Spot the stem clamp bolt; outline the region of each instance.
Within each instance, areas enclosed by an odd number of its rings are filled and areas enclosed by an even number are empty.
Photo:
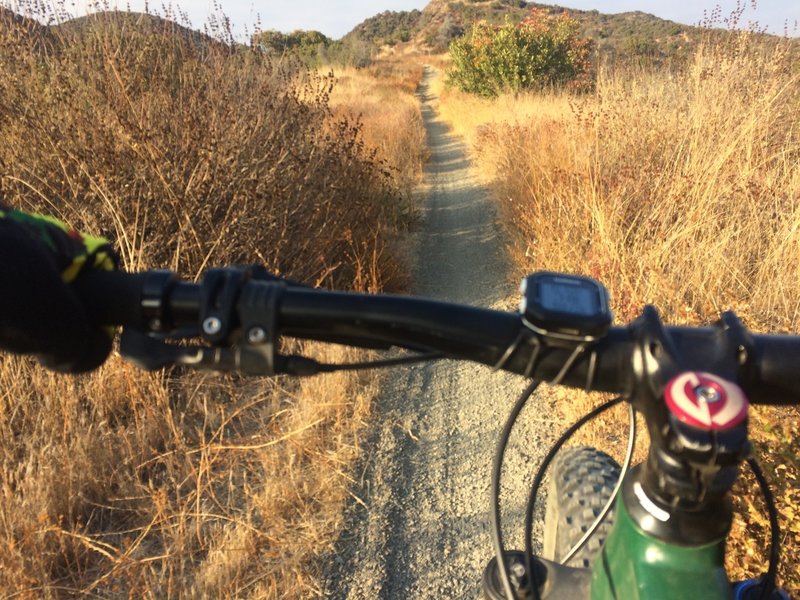
[[[266,331],[261,327],[257,326],[250,329],[247,333],[247,339],[250,344],[259,344],[265,341],[267,337]]]
[[[695,390],[695,392],[699,398],[708,404],[719,402],[722,398],[719,390],[709,385],[699,385]]]
[[[204,332],[208,335],[214,335],[220,332],[222,327],[222,323],[220,319],[216,317],[208,317],[203,321],[202,328]]]

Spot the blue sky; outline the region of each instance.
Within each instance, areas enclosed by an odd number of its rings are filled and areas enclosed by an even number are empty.
[[[246,27],[250,32],[260,15],[261,29],[275,29],[286,32],[298,29],[318,30],[332,38],[339,38],[365,19],[387,10],[401,10],[422,9],[429,0],[293,0],[218,0],[223,12],[231,19],[237,31],[241,31]],[[681,23],[696,24],[702,19],[704,9],[711,10],[717,4],[722,7],[724,15],[728,15],[736,5],[736,0],[710,0],[706,2],[680,2],[673,0],[562,0],[552,3],[577,9],[596,9],[605,14],[638,10]],[[800,35],[794,24],[800,20],[800,0],[757,0],[757,11],[751,8],[752,0],[743,0],[748,7],[745,19],[754,19],[774,33],[783,33],[785,21],[789,21],[790,35]],[[195,28],[200,28],[213,10],[214,0],[173,0],[189,17]],[[120,7],[130,6],[132,10],[142,10],[144,0],[117,0]],[[150,0],[150,8],[161,7],[160,0]],[[77,0],[77,6],[86,6],[87,0]],[[110,0],[113,6],[116,0]]]

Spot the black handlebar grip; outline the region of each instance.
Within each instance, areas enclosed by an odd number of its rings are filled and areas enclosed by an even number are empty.
[[[118,271],[93,271],[80,276],[72,285],[78,295],[81,299],[91,321],[98,325],[124,325],[140,328],[144,328],[144,317],[142,309],[142,292],[147,273],[129,273]]]
[[[100,325],[126,326],[142,330],[157,330],[197,323],[200,310],[200,288],[198,284],[179,281],[172,272],[155,270],[139,273],[128,273],[119,271],[86,273],[72,284],[85,307],[93,324]],[[155,327],[155,320],[160,321],[160,325]]]
[[[796,335],[754,335],[756,350],[755,362],[756,368],[756,384],[749,395],[752,402],[760,404],[796,404],[800,399],[800,378],[797,373],[800,368],[800,341]]]

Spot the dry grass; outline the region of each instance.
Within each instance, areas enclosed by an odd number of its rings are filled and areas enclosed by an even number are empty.
[[[126,268],[171,267],[192,278],[208,265],[259,261],[279,273],[316,283],[367,290],[403,287],[407,272],[391,250],[407,218],[391,149],[376,151],[365,140],[362,125],[329,104],[333,79],[284,65],[279,67],[245,48],[234,49],[146,17],[116,15],[90,19],[81,27],[42,31],[0,13],[0,188],[7,204],[57,215],[78,227],[108,235],[119,246]],[[12,598],[121,597],[303,598],[319,596],[320,560],[335,540],[374,384],[354,375],[340,374],[296,382],[163,372],[147,376],[114,357],[100,371],[79,379],[53,375],[27,360],[0,356],[0,596]],[[340,351],[310,346],[306,351],[329,361],[352,360]]]
[[[299,387],[270,380],[244,381],[213,375],[147,377],[116,358],[91,377],[65,380],[18,360],[4,359],[0,379],[5,392],[0,407],[0,460],[3,468],[0,513],[0,589],[4,597],[28,598],[95,597],[208,597],[223,598],[314,597],[320,593],[312,575],[319,566],[314,561],[329,548],[340,521],[349,482],[348,470],[358,451],[359,434],[370,405],[371,387],[348,374],[303,380]],[[343,359],[338,351],[325,358]]]
[[[391,176],[403,193],[410,210],[412,193],[420,181],[424,164],[427,159],[427,150],[424,125],[415,93],[422,77],[422,65],[408,57],[385,57],[365,69],[332,67],[336,83],[332,93],[330,103],[334,110],[350,119],[358,119],[362,125],[364,138],[371,147],[378,149],[381,156],[390,157],[392,162]]]
[[[20,32],[9,27],[4,46],[1,111],[5,144],[0,156],[4,169],[3,192],[10,203],[56,211],[74,225],[107,232],[118,241],[126,268],[139,268],[155,264],[194,274],[207,264],[228,261],[259,260],[278,272],[317,282],[350,284],[360,263],[368,263],[373,252],[380,253],[397,222],[398,188],[384,172],[390,168],[364,141],[358,122],[333,115],[328,102],[333,79],[289,65],[275,65],[258,52],[231,48],[202,38],[188,39],[170,25],[141,17],[108,14],[87,20],[81,28],[57,28],[57,50],[46,56],[30,48]],[[364,282],[368,288],[391,282]],[[51,206],[50,198],[60,198],[61,206]]]
[[[513,250],[521,270],[549,269],[591,274],[611,289],[617,319],[624,322],[634,317],[645,303],[656,304],[670,323],[712,321],[721,310],[734,309],[754,330],[800,330],[800,170],[800,78],[787,41],[766,49],[753,43],[753,36],[742,32],[701,47],[685,72],[600,72],[595,95],[500,98],[496,103],[476,101],[449,91],[444,94],[444,109],[457,126],[472,134],[474,152],[486,177],[492,181],[501,209],[514,237]],[[800,474],[800,422],[797,409],[753,410],[751,429],[778,496],[784,530],[782,584],[797,595],[800,582],[795,566],[800,560],[800,525],[795,515],[800,497],[797,481]],[[765,518],[751,508],[759,503],[746,494],[739,506],[745,521],[735,524],[730,563],[732,575],[757,574],[763,566]],[[598,431],[598,439],[614,438],[614,422]],[[754,489],[748,479],[742,489]]]

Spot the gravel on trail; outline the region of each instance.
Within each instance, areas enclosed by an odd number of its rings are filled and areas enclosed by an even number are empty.
[[[526,385],[526,380],[471,363],[444,361],[392,370],[383,378],[353,495],[358,497],[347,510],[345,529],[327,563],[325,597],[340,599],[392,599],[479,598],[482,573],[493,553],[489,529],[491,465],[502,427],[517,396]],[[443,300],[512,310],[516,302],[516,291],[490,194],[474,175],[464,144],[437,115],[438,99],[430,91],[430,81],[438,74],[427,66],[419,92],[432,157],[426,170],[424,220],[415,242],[414,294]],[[553,422],[546,394],[538,394],[529,402],[511,439],[503,474],[504,532],[508,547],[520,547],[525,505],[534,470],[560,427]]]

